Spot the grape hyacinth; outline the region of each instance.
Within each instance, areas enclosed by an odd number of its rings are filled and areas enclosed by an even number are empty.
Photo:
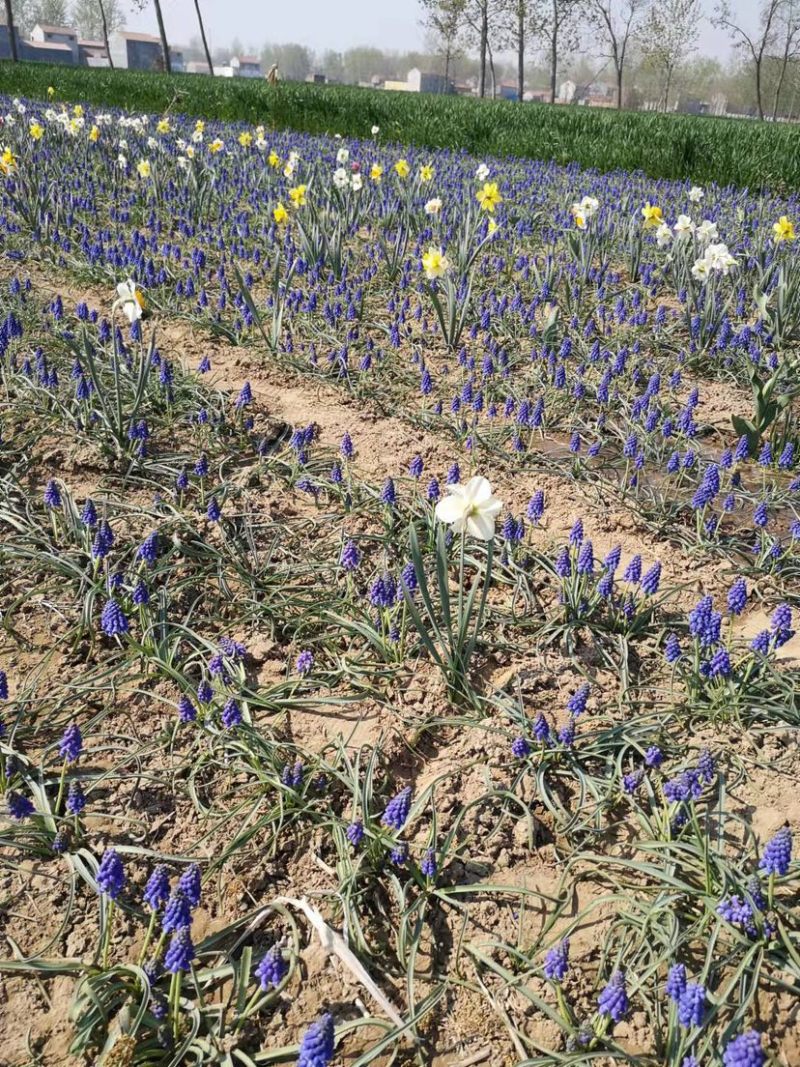
[[[569,968],[569,954],[570,942],[569,938],[564,938],[560,943],[549,950],[546,955],[543,968],[544,975],[548,980],[561,983],[567,975]]]
[[[758,868],[762,873],[782,877],[788,873],[791,861],[792,845],[792,835],[789,826],[785,825],[779,829],[773,837],[767,842]]]
[[[766,1062],[766,1055],[763,1049],[761,1033],[751,1030],[741,1034],[728,1043],[723,1053],[723,1061],[724,1067],[763,1067]]]
[[[327,1067],[334,1055],[335,1035],[333,1017],[330,1012],[326,1012],[320,1018],[310,1025],[303,1035],[300,1045],[299,1054],[296,1067]]]
[[[626,982],[624,972],[616,971],[598,998],[598,1010],[601,1015],[609,1016],[615,1022],[619,1022],[628,1010],[629,1004],[626,988]]]
[[[284,959],[282,946],[277,942],[262,958],[255,971],[255,976],[261,988],[264,992],[270,988],[278,988],[289,970],[288,962]]]
[[[117,899],[126,883],[126,878],[122,862],[118,854],[113,848],[109,848],[104,853],[100,863],[96,877],[97,886],[100,892],[113,900]]]
[[[407,819],[410,810],[412,791],[411,787],[407,786],[397,794],[387,805],[381,820],[384,826],[398,831],[402,829]]]

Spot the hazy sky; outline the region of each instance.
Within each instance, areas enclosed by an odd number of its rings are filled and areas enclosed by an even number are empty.
[[[402,51],[424,47],[424,32],[420,25],[420,8],[418,0],[298,0],[294,3],[277,0],[200,0],[211,48],[224,47],[236,36],[245,43],[260,47],[265,41],[302,43],[319,52],[329,49],[342,50],[359,44],[371,44],[387,49]],[[177,43],[185,43],[198,32],[193,0],[162,0],[168,36]],[[726,56],[729,47],[726,36],[704,21],[700,39],[700,50],[709,55]],[[129,14],[128,29],[157,33],[154,11],[150,5],[145,12]],[[748,22],[755,21],[754,12],[758,10],[757,0],[733,0],[732,6]],[[705,0],[706,9],[710,11],[714,0]]]

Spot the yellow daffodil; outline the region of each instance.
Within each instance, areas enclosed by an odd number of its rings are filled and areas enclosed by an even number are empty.
[[[73,115],[77,118],[83,117],[84,111],[81,105],[74,105],[73,111]]]
[[[30,127],[29,130],[30,137],[35,141],[39,141],[42,137],[44,132],[44,128],[36,122],[33,122]]]
[[[94,143],[98,141],[100,136],[100,131],[99,126],[93,125],[89,133],[88,137],[90,141]]]
[[[404,179],[410,174],[410,167],[406,159],[399,159],[394,165],[394,169],[399,177]]]
[[[224,149],[224,141],[219,138],[217,138],[209,144],[209,153],[216,154]]]
[[[660,226],[663,222],[663,217],[661,208],[652,204],[648,201],[641,210],[642,215],[645,227]]]
[[[201,133],[205,132],[205,121],[198,119],[195,125],[195,131]]]
[[[449,268],[450,264],[441,247],[431,246],[422,258],[422,264],[426,277],[431,280],[437,279],[445,274]]]
[[[482,210],[493,214],[496,206],[502,202],[503,198],[496,182],[487,182],[476,192],[476,197]]]
[[[576,227],[582,230],[587,229],[587,224],[585,215],[579,210],[577,210],[572,212]]]
[[[260,138],[264,138],[265,128],[263,125],[258,125],[255,130],[256,137]]]
[[[372,165],[370,171],[370,179],[374,182],[378,183],[381,181],[383,173],[383,167],[377,163]]]
[[[238,140],[239,144],[243,147],[246,148],[251,146],[253,140],[253,136],[249,131],[244,131],[239,135]]]
[[[273,218],[277,224],[281,224],[287,221],[288,217],[288,213],[282,202],[279,202],[273,210]]]
[[[425,164],[420,167],[419,176],[421,182],[427,183],[433,180],[434,174],[434,170],[433,166],[429,164]]]
[[[494,219],[490,219],[488,223],[487,231],[489,236],[494,234],[498,228],[498,224]]]
[[[5,147],[0,155],[0,173],[6,175],[8,174],[17,167],[17,161],[12,151],[9,147]]]
[[[55,95],[55,91],[54,87],[50,86],[48,86],[47,91],[47,95],[49,99],[52,99]]]
[[[305,183],[289,189],[289,196],[294,206],[298,208],[306,204],[306,195],[307,187]]]
[[[281,159],[273,149],[269,155],[267,160],[270,166],[274,169],[278,169],[281,164]]]
[[[151,177],[151,166],[150,161],[146,159],[142,159],[137,164],[137,172],[141,178],[145,179]]]
[[[784,215],[773,225],[773,231],[775,243],[794,240],[796,236],[794,224],[788,217]]]
[[[168,118],[162,118],[157,124],[156,128],[157,132],[161,134],[165,134],[170,132],[170,124]]]

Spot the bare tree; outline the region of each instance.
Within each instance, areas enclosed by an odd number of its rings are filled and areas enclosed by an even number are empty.
[[[12,5],[12,0],[5,0],[6,24],[9,37],[12,62],[19,62],[16,35]]]
[[[203,20],[199,4],[199,0],[194,0],[194,3],[200,30],[201,37],[209,72],[213,77],[213,65],[207,39]]]
[[[616,107],[621,110],[623,99],[623,79],[626,60],[628,56],[628,47],[638,30],[643,16],[649,5],[649,0],[591,0],[589,15],[591,21],[603,36],[607,51],[602,54],[613,63],[616,77]]]
[[[766,0],[762,8],[757,32],[750,32],[734,21],[729,0],[718,0],[712,20],[713,24],[718,28],[726,30],[737,47],[752,59],[754,70],[756,100],[759,117],[763,120],[765,116],[763,94],[763,84],[764,62],[774,44],[777,23],[782,10],[786,4],[786,0]]]
[[[800,52],[800,5],[797,0],[786,0],[778,14],[776,30],[776,36],[780,51],[773,57],[777,67],[777,76],[774,91],[772,114],[773,122],[777,119],[781,93],[784,87],[788,69],[790,62],[795,60]]]
[[[522,102],[524,91],[526,50],[536,22],[534,13],[536,6],[535,0],[500,0],[500,17],[499,24],[501,48],[511,50],[515,53],[517,62],[517,90],[518,100]]]
[[[664,111],[668,110],[670,93],[675,69],[695,51],[700,21],[703,16],[702,0],[660,0],[651,9],[646,27],[639,35],[639,44],[644,55],[651,59],[661,73],[662,83],[660,105]]]
[[[550,79],[550,102],[554,104],[557,94],[557,86],[559,47],[563,34],[581,12],[586,8],[587,0],[537,0],[533,10],[534,32],[543,42],[549,57]]]
[[[444,77],[448,81],[452,60],[461,53],[465,28],[465,12],[466,0],[421,0],[423,11],[422,23],[431,35],[434,46],[444,60]]]

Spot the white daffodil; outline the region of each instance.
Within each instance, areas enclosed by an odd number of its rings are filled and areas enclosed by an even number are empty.
[[[737,266],[736,259],[731,254],[725,243],[710,244],[705,253],[705,257],[708,262],[711,269],[726,275]]]
[[[371,135],[374,137],[378,135],[380,129],[378,125],[373,125],[371,128]]]
[[[340,167],[333,173],[333,182],[336,188],[341,189],[347,188],[349,184],[349,177],[346,170],[342,167]]]
[[[718,237],[718,230],[716,224],[712,221],[705,218],[697,228],[697,235],[700,240],[708,243],[716,241]]]
[[[710,274],[710,265],[705,257],[701,257],[695,261],[691,270],[692,276],[701,283],[707,281]]]
[[[120,169],[124,170],[127,168],[128,162],[127,157],[123,153],[119,153],[117,157],[117,164]]]
[[[695,230],[694,221],[687,215],[680,213],[673,228],[676,236],[681,237],[690,235]]]
[[[480,540],[489,541],[494,537],[496,519],[502,508],[502,502],[492,495],[491,486],[487,479],[476,475],[464,485],[456,484],[448,486],[448,494],[436,505],[435,516],[439,521],[452,526],[454,533],[466,532]]]
[[[670,244],[672,237],[672,232],[667,224],[661,224],[656,231],[655,237],[658,247],[665,247]]]
[[[424,207],[425,213],[430,216],[439,214],[442,207],[442,202],[441,198],[437,197],[427,201]]]
[[[475,173],[475,178],[480,182],[484,182],[489,177],[490,169],[486,163],[481,163],[478,167]]]
[[[349,159],[349,149],[343,147],[338,150],[336,157],[336,161],[339,165],[343,165],[347,163]]]
[[[704,190],[698,186],[693,186],[689,189],[688,198],[692,203],[699,203],[704,197]]]
[[[116,288],[117,294],[117,303],[121,305],[123,312],[131,324],[141,319],[145,304],[144,298],[133,280],[129,278],[125,281],[118,283]]]
[[[357,192],[361,190],[363,186],[363,179],[360,171],[352,174],[350,182],[353,191]]]

